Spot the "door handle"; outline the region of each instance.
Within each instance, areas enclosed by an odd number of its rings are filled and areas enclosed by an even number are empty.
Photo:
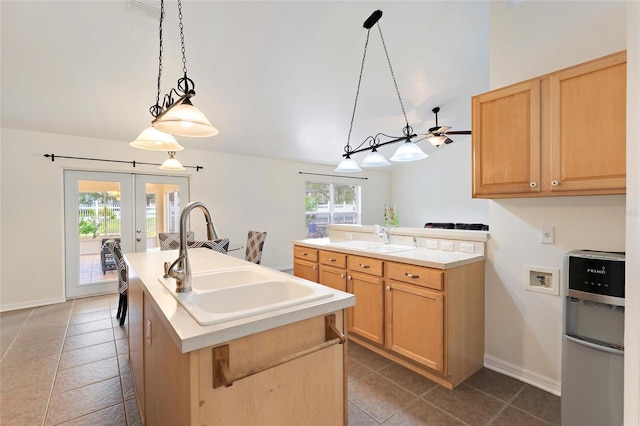
[[[140,233],[143,231],[140,229],[136,229],[136,233]]]
[[[600,345],[575,337],[564,334],[564,338],[568,340],[578,344],[584,346],[597,350],[614,354],[619,355],[624,355],[624,351],[618,349]]]
[[[139,237],[137,237],[136,240],[138,242],[142,241],[143,240]]]

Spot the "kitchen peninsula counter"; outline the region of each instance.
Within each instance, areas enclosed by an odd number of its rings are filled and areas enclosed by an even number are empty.
[[[188,251],[194,279],[200,273],[227,271],[235,268],[267,275],[275,282],[286,282],[312,289],[319,287],[324,297],[295,305],[209,325],[200,325],[161,281],[164,262],[173,262],[178,256],[177,250],[126,254],[129,272],[128,312],[129,358],[139,409],[146,425],[160,425],[300,424],[308,422],[316,424],[347,424],[346,381],[346,319],[345,309],[354,305],[355,297],[350,294],[325,288],[290,275],[204,248],[195,248]],[[228,278],[229,284],[239,289],[245,282]],[[262,282],[252,284],[260,287]]]

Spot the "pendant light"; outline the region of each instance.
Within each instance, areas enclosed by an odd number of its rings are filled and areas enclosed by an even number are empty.
[[[418,146],[410,141],[417,136],[409,124],[393,70],[379,21],[382,16],[382,11],[376,10],[364,22],[363,27],[367,29],[367,33],[354,104],[346,145],[344,149],[343,159],[335,170],[339,172],[353,172],[362,171],[361,167],[382,167],[390,165],[384,156],[378,152],[378,148],[385,145],[403,141],[405,142],[391,159],[393,161],[413,161],[428,157]],[[398,137],[389,136],[380,132],[374,136],[369,136],[358,146],[354,148],[350,145],[350,141],[364,68],[370,32],[373,25],[377,25],[387,61],[405,123],[403,130],[404,136]],[[351,155],[366,151],[370,151],[359,167],[356,161],[352,159]],[[391,139],[381,143],[381,137]],[[368,146],[363,146],[368,142]]]
[[[169,158],[162,163],[163,164],[159,166],[159,170],[160,169],[168,171],[178,171],[185,170],[185,169],[182,165],[175,157],[175,153],[174,151],[170,151],[168,152]]]

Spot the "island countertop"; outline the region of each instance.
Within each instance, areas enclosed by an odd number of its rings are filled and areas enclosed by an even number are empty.
[[[177,250],[124,254],[129,268],[130,281],[135,280],[141,284],[146,296],[161,314],[161,319],[179,350],[184,353],[196,350],[317,316],[323,315],[350,307],[355,304],[355,297],[350,294],[331,289],[333,295],[321,299],[260,314],[211,325],[202,326],[190,315],[158,279],[163,276],[163,262],[173,262],[178,256]],[[283,280],[294,281],[302,279],[205,248],[195,248],[188,251],[192,273],[211,272],[223,269],[251,265],[251,267],[268,269],[270,274],[281,274]]]
[[[323,250],[332,251],[355,255],[363,256],[385,260],[416,265],[445,270],[485,260],[485,256],[482,254],[464,253],[453,251],[434,250],[421,247],[417,248],[413,248],[409,246],[407,250],[393,252],[389,253],[365,251],[353,248],[339,247],[332,244],[336,242],[326,238],[310,238],[312,239],[296,240],[292,242],[295,245]]]

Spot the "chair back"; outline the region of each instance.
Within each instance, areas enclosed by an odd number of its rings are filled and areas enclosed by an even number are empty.
[[[161,232],[157,234],[160,241],[160,246],[161,250],[174,250],[179,249],[180,241],[180,233],[165,233]],[[189,231],[187,234],[187,242],[194,241],[195,235],[193,231]]]
[[[195,248],[202,247],[206,248],[226,254],[228,250],[229,242],[229,238],[220,238],[222,239],[213,240],[191,241],[187,243],[189,248]]]
[[[247,241],[245,256],[245,260],[258,264],[260,264],[264,243],[268,232],[253,231],[249,231]]]
[[[318,225],[315,223],[310,223],[308,226],[308,235],[317,235],[318,231]]]
[[[120,242],[112,239],[105,241],[104,245],[113,255],[118,269],[119,291],[120,294],[126,294],[128,289],[128,273],[127,266],[122,253]]]

